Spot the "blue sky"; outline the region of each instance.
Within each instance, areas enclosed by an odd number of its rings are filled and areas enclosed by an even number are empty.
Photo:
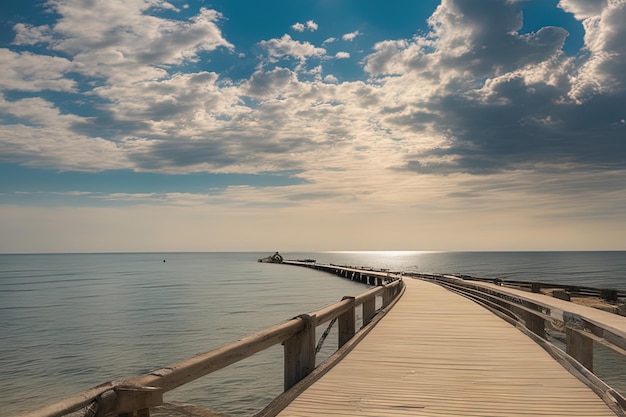
[[[25,0],[0,4],[0,234],[0,252],[55,252],[233,250],[563,250],[626,249],[626,27],[626,0],[503,0],[385,1],[327,0],[301,1]]]

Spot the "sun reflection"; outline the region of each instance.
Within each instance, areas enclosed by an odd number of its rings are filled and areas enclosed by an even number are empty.
[[[349,254],[360,254],[375,255],[392,256],[390,257],[397,256],[412,256],[416,255],[433,253],[437,253],[440,251],[409,251],[405,250],[397,251],[391,251],[387,250],[379,251],[368,251],[362,250],[364,251],[324,251],[323,253]]]

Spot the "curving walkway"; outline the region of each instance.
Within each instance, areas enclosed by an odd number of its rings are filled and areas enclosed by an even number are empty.
[[[504,416],[598,417],[615,415],[601,399],[560,365],[546,352],[521,332],[479,305],[429,282],[405,278],[406,292],[398,303],[365,338],[343,360],[306,390],[278,415],[285,416]]]

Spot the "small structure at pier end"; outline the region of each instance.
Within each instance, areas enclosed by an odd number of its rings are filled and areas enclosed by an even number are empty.
[[[263,258],[258,259],[258,262],[265,263],[283,263],[283,257],[278,253],[280,252],[275,252],[273,255]]]

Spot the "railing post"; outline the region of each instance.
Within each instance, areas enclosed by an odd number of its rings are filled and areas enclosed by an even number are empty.
[[[532,313],[528,311],[524,311],[523,317],[525,322],[525,326],[531,331],[540,337],[545,338],[545,321],[542,317]]]
[[[113,389],[116,395],[116,408],[119,417],[150,417],[149,407],[155,406],[163,404],[163,389],[156,387],[124,386],[117,386]]]
[[[284,342],[284,390],[286,391],[314,370],[315,366],[315,315],[310,315],[304,314],[297,317],[303,320],[304,324],[303,330]]]
[[[367,325],[375,315],[375,308],[376,296],[372,296],[362,303],[362,308],[363,322],[363,326]]]
[[[348,299],[352,301],[350,309],[344,313],[338,316],[338,339],[338,346],[341,347],[353,337],[355,333],[355,324],[356,320],[355,307],[355,297],[343,297],[343,301],[344,300]]]
[[[611,289],[601,289],[601,298],[606,301],[613,302],[617,302],[618,300],[618,294],[617,290]]]
[[[568,326],[566,329],[566,353],[571,356],[579,362],[590,371],[593,372],[593,340],[587,337],[580,331]]]
[[[392,300],[393,298],[393,291],[395,287],[387,286],[386,286],[384,291],[383,293],[382,308],[387,307]]]

